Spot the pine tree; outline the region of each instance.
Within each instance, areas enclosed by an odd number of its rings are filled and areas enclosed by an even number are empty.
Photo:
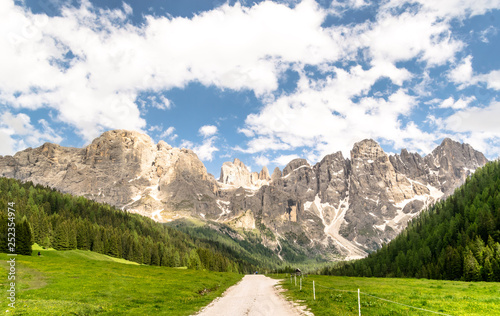
[[[173,267],[180,267],[181,265],[181,260],[180,256],[179,251],[176,250],[174,253],[173,258]]]
[[[478,263],[471,250],[469,250],[464,257],[464,277],[465,281],[479,281],[481,278],[481,274],[480,267]]]
[[[16,253],[24,255],[32,255],[32,235],[31,228],[25,216],[21,221],[17,223],[16,228]]]
[[[195,249],[193,249],[190,251],[189,258],[189,262],[188,267],[191,269],[199,270],[203,268],[202,267],[200,259],[198,253]]]

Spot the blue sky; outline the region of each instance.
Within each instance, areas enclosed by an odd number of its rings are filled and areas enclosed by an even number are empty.
[[[173,146],[193,149],[216,178],[223,162],[238,158],[256,172],[266,164],[270,170],[277,166],[281,168],[293,158],[302,157],[314,164],[325,155],[341,150],[347,158],[354,143],[366,138],[376,139],[388,153],[397,153],[403,148],[426,155],[446,137],[470,144],[492,160],[500,156],[500,0],[432,0],[262,1],[159,1],[3,0],[0,8],[0,155],[12,154],[27,147],[36,147],[48,141],[66,146],[83,147],[106,130],[127,129],[145,132],[156,142],[162,139]]]

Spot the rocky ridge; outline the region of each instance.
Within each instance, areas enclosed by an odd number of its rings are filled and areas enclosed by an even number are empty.
[[[117,130],[104,133],[85,148],[67,148],[47,143],[35,149],[29,148],[12,156],[0,157],[0,175],[49,186],[71,194],[80,195],[164,222],[186,217],[192,217],[225,223],[236,228],[260,230],[263,243],[280,254],[284,241],[309,253],[320,254],[331,259],[361,257],[395,237],[406,225],[409,220],[419,214],[422,209],[449,194],[473,171],[487,162],[486,158],[470,146],[446,139],[431,153],[424,157],[404,150],[399,154],[388,156],[374,140],[364,140],[355,144],[348,159],[339,152],[328,155],[313,166],[303,159],[292,160],[282,171],[277,167],[270,177],[267,168],[253,173],[238,159],[223,164],[219,181],[207,172],[203,164],[192,150],[174,148],[162,141],[155,145],[148,136],[135,132]]]
[[[271,178],[268,171],[267,167],[265,165],[259,173],[255,172],[250,172],[248,168],[239,159],[235,158],[233,162],[226,162],[222,164],[221,171],[219,181],[222,184],[234,187],[235,188],[243,187],[254,188],[258,188],[264,185],[268,185]]]

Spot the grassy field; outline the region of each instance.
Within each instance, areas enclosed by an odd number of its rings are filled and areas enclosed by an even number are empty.
[[[7,264],[8,256],[0,253],[0,267],[1,313],[9,309],[9,314],[22,315],[190,315],[209,303],[227,288],[240,280],[242,275],[227,273],[220,273],[139,265],[88,251],[75,250],[71,251],[40,250],[37,247],[32,256],[16,256],[16,309],[7,307]],[[41,257],[36,256],[39,250]]]
[[[294,278],[290,283],[290,277],[284,279],[283,287],[288,290],[285,295],[296,301],[308,306],[316,316],[327,315],[358,315],[358,299],[357,288],[361,290],[361,315],[434,315],[432,313],[382,300],[366,295],[368,294],[388,300],[444,314],[453,315],[500,315],[500,283],[444,281],[421,279],[359,278],[324,276],[308,276],[303,278],[302,290],[299,289],[299,278],[296,287]],[[316,300],[313,300],[313,279],[315,282]],[[276,278],[282,276],[272,276]]]

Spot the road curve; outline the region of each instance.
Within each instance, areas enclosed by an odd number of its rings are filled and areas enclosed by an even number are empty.
[[[295,316],[304,315],[291,305],[292,304],[279,295],[275,287],[279,280],[272,279],[263,275],[246,275],[239,283],[231,287],[219,298],[215,300],[200,312],[195,315],[202,316]]]

